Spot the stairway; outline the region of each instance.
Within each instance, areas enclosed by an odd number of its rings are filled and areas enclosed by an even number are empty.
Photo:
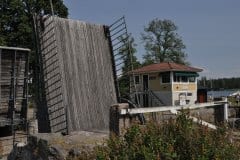
[[[146,91],[149,97],[150,101],[149,105],[150,107],[163,106],[165,105],[163,102],[153,91],[148,89],[147,91]]]

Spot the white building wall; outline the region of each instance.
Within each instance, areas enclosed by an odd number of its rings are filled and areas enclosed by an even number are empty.
[[[185,97],[186,98],[184,99],[189,101],[188,104],[194,104],[197,100],[197,92],[195,91],[180,91],[176,92],[173,92],[172,95],[173,99],[172,100],[173,105],[180,105],[180,96],[178,96],[182,93],[186,95]],[[188,95],[188,93],[190,93],[193,95]]]

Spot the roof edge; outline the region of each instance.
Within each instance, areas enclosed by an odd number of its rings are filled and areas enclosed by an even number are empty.
[[[137,72],[139,71],[132,71],[131,73],[131,70],[128,74],[134,73],[135,74],[140,74],[155,73],[168,72],[172,72],[170,71],[175,72],[179,72],[177,71],[182,72],[201,72],[204,70],[200,69],[198,71],[194,71],[180,70],[176,70],[172,69],[174,70],[168,70],[154,71],[148,71],[150,72],[142,71]]]

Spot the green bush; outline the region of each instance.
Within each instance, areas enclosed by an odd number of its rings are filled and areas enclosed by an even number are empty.
[[[188,118],[187,114],[183,113],[175,120],[171,120],[168,122],[163,124],[149,123],[144,127],[137,125],[135,125],[128,129],[125,135],[119,136],[112,135],[105,146],[98,147],[97,152],[97,159],[102,160],[108,159],[121,160],[182,160],[236,160],[240,159],[240,153],[239,151],[240,147],[238,143],[231,143],[230,141],[229,134],[224,127],[216,130],[212,130],[206,127],[194,123]]]

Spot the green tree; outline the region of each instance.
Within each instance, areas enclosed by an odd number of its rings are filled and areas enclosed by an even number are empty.
[[[124,64],[122,68],[123,73],[125,73],[137,68],[141,65],[139,61],[138,62],[136,55],[135,57],[136,51],[137,53],[136,46],[137,46],[134,39],[131,35],[132,34],[129,34],[127,39],[123,37],[121,37],[121,41],[125,44],[122,48],[120,48],[119,52],[123,57]]]
[[[174,62],[182,64],[187,64],[186,60],[187,54],[182,50],[186,48],[180,36],[176,32],[178,28],[177,27],[171,20],[165,20],[155,19],[151,21],[150,22],[147,27],[144,28],[144,33],[142,33],[142,39],[145,45],[146,54],[143,57],[145,61],[144,60],[144,65],[155,63],[165,62],[166,61],[170,62]]]
[[[30,90],[29,92],[35,96],[39,93],[36,89],[41,87],[36,87],[38,76],[39,78],[39,70],[38,57],[36,53],[35,54],[36,48],[36,43],[34,28],[34,22],[33,15],[39,15],[44,16],[42,15],[52,14],[51,9],[50,0],[0,0],[0,45],[4,46],[17,47],[29,48],[33,51],[30,55],[30,68],[33,72],[33,83],[35,84],[29,86]],[[53,0],[52,3],[53,5],[54,15],[64,18],[68,16],[68,10],[64,4],[62,0]]]
[[[34,35],[33,26],[33,13],[45,15],[51,13],[51,9],[50,5],[49,0],[0,0],[0,45],[10,46],[25,47],[29,48],[33,50],[34,50],[34,38],[33,33]],[[68,15],[68,10],[65,5],[64,5],[62,0],[53,0],[54,15],[56,15],[62,17],[67,17]]]
[[[129,71],[130,71],[137,68],[141,66],[140,62],[138,61],[136,55],[135,57],[136,51],[137,53],[136,46],[137,46],[134,41],[134,39],[129,33],[128,38],[124,37],[121,37],[120,40],[121,41],[125,44],[122,48],[120,48],[119,52],[122,57],[123,62],[122,71],[122,75],[119,79],[119,87],[120,93],[122,97],[128,98],[127,95],[129,94],[130,90],[129,91],[130,84]]]
[[[199,87],[205,87],[211,89],[217,90],[220,89],[239,89],[240,87],[240,82],[239,84],[240,79],[239,77],[225,78],[212,79],[208,79],[205,77],[201,77],[203,78],[199,79],[198,84]]]

